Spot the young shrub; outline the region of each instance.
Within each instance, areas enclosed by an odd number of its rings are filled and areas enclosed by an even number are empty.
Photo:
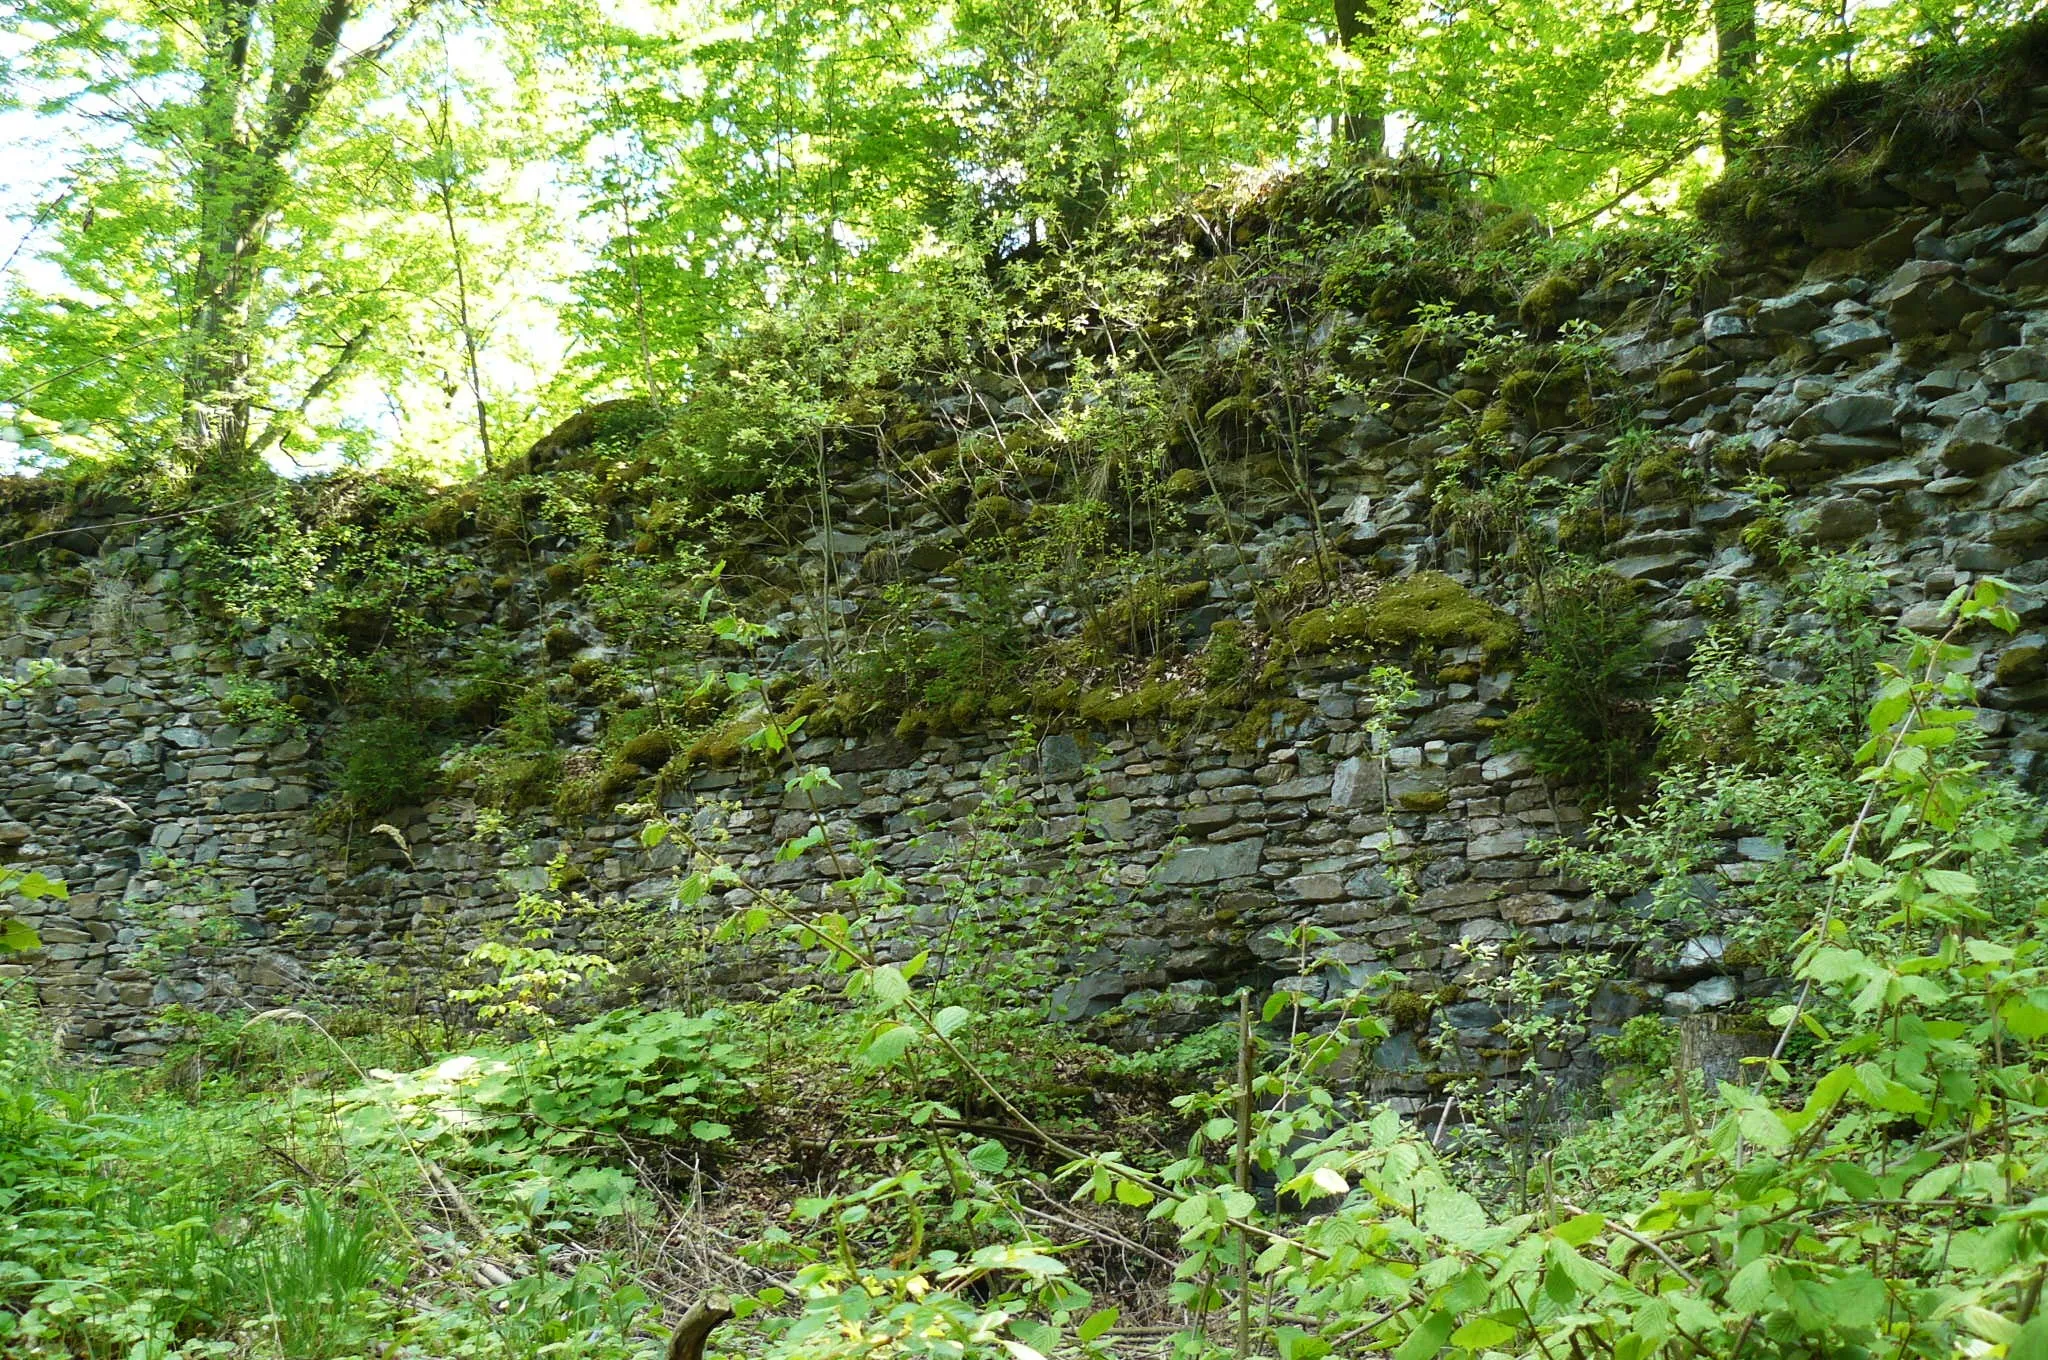
[[[368,817],[422,799],[433,782],[434,748],[425,724],[416,715],[389,711],[375,716],[348,720],[328,742],[337,790],[355,814]]]
[[[1611,800],[1626,792],[1641,775],[1651,748],[1649,653],[1643,637],[1648,612],[1634,597],[1633,584],[1604,570],[1580,568],[1558,573],[1545,583],[1539,606],[1536,646],[1516,682],[1522,699],[1497,738],[1504,748],[1525,752],[1541,775]]]

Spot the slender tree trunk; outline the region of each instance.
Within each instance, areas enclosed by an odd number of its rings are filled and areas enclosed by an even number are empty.
[[[457,319],[463,339],[466,374],[472,400],[483,465],[489,467],[492,455],[487,405],[480,369],[480,346],[470,311],[465,254],[455,211],[454,190],[457,156],[450,119],[449,100],[444,92],[439,109],[439,164],[436,179],[436,190],[448,239],[456,288]]]
[[[1340,120],[1343,140],[1368,157],[1384,157],[1386,145],[1386,113],[1382,100],[1369,91],[1363,82],[1354,81]],[[1334,0],[1334,12],[1339,46],[1345,53],[1366,62],[1372,55],[1369,49],[1384,40],[1385,14],[1378,12],[1373,0]]]
[[[1714,0],[1713,12],[1717,53],[1717,75],[1723,89],[1720,113],[1720,142],[1724,156],[1731,156],[1743,147],[1753,112],[1750,96],[1756,61],[1757,25],[1757,0]]]
[[[309,122],[337,81],[350,70],[379,63],[425,10],[430,0],[416,0],[379,39],[357,47],[337,62],[344,27],[355,13],[356,0],[322,0],[310,15],[276,6],[265,13],[264,43],[255,42],[260,0],[210,0],[204,19],[205,60],[198,102],[198,157],[192,178],[199,223],[185,319],[179,454],[195,477],[230,477],[247,470],[256,455],[250,439],[254,398],[256,343],[252,314],[271,217],[288,187],[288,161],[303,141]],[[252,56],[265,51],[281,64],[253,79]]]
[[[182,392],[183,406],[182,435],[187,459],[194,473],[211,475],[239,470],[247,456],[253,395],[249,384],[254,352],[248,313],[254,285],[254,263],[261,249],[261,223],[246,222],[241,213],[215,210],[219,219],[203,231],[193,277],[193,300],[188,317]]]
[[[197,169],[198,235],[185,330],[181,434],[186,459],[196,472],[202,465],[240,461],[247,442],[249,421],[247,308],[252,282],[244,262],[254,257],[247,204],[257,188],[251,177],[244,134],[250,54],[257,0],[222,0],[207,13],[207,62],[198,105],[202,144]]]

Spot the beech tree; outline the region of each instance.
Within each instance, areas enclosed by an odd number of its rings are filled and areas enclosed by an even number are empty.
[[[175,380],[175,457],[188,473],[211,479],[239,475],[282,438],[291,419],[343,377],[371,337],[362,321],[309,339],[308,364],[292,401],[269,389],[259,369],[268,333],[306,319],[306,306],[273,298],[259,310],[275,234],[312,174],[307,155],[337,90],[372,79],[434,1],[414,0],[387,12],[370,0],[111,0],[27,0],[0,8],[7,26],[30,40],[10,75],[9,96],[112,134],[87,147],[53,203],[58,252],[72,286],[57,297],[10,298],[13,326],[67,351],[83,338],[77,323],[125,310],[130,325],[101,326],[100,353],[66,354],[76,371],[50,385],[74,386],[96,368],[118,384],[147,369],[143,388]],[[112,237],[145,249],[142,261],[113,259],[106,246]]]

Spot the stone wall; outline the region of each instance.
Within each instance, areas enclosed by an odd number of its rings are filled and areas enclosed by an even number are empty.
[[[65,575],[0,578],[15,621],[5,655],[60,664],[45,683],[0,712],[0,846],[71,883],[69,902],[22,905],[47,947],[0,974],[27,974],[75,1047],[141,1058],[161,1050],[153,1012],[172,999],[235,1005],[299,993],[310,965],[334,951],[392,957],[423,922],[447,923],[451,950],[506,913],[564,849],[596,893],[665,901],[675,885],[675,847],[642,850],[638,822],[602,817],[574,826],[540,811],[531,848],[514,856],[478,844],[464,789],[386,819],[398,835],[335,822],[317,743],[237,729],[220,708],[230,674],[289,674],[292,638],[227,638],[193,612],[172,538],[105,513],[72,526]],[[2048,123],[2037,117],[1945,165],[1871,187],[1850,213],[1736,259],[1719,297],[1661,302],[1624,278],[1584,290],[1568,309],[1601,325],[1617,369],[1639,389],[1642,425],[1668,438],[1696,473],[1687,495],[1643,487],[1604,556],[1651,604],[1658,659],[1675,675],[1705,627],[1689,587],[1713,578],[1752,599],[1775,599],[1783,583],[1741,533],[1767,511],[1745,481],[1757,469],[1793,488],[1783,532],[1801,542],[1864,553],[1884,575],[1884,618],[1923,627],[1952,586],[1991,572],[2030,589],[2048,579]],[[1410,705],[1388,750],[1372,751],[1360,710],[1365,668],[1358,658],[1302,661],[1292,673],[1293,705],[1247,750],[1215,734],[1073,720],[1027,750],[1021,776],[1055,836],[1086,814],[1085,856],[1112,880],[1103,942],[1075,958],[1056,1000],[1075,1018],[1129,1017],[1147,1035],[1204,1024],[1231,987],[1291,972],[1274,929],[1312,922],[1334,933],[1337,968],[1311,982],[1329,988],[1396,967],[1424,986],[1453,972],[1459,943],[1519,938],[1540,951],[1610,950],[1620,975],[1596,1006],[1603,1025],[1645,1008],[1678,1016],[1722,1008],[1772,985],[1764,971],[1727,965],[1714,936],[1645,945],[1636,902],[1611,903],[1547,874],[1529,844],[1580,824],[1568,790],[1549,789],[1490,735],[1514,703],[1512,679],[1475,646],[1452,652]],[[1409,395],[1378,411],[1340,404],[1323,413],[1314,492],[1344,554],[1388,578],[1438,568],[1486,593],[1495,566],[1433,529],[1424,472],[1455,439],[1442,397]],[[930,897],[932,868],[1012,740],[997,730],[961,738],[817,737],[796,754],[838,772],[826,814]],[[890,578],[944,582],[963,530],[942,514],[902,515],[903,478],[860,468],[839,480],[842,527],[795,537],[787,620],[812,616],[801,586],[833,564],[842,627],[850,627]],[[835,870],[822,852],[778,865],[773,849],[810,815],[778,779],[736,769],[697,771],[663,797],[672,809],[718,799],[733,856],[757,875],[818,895]],[[1209,575],[1190,627],[1255,617],[1254,582],[1280,573],[1309,522],[1286,496],[1249,494],[1233,509],[1237,546],[1197,513],[1191,556]],[[1984,726],[1993,760],[2036,787],[2048,746],[2048,634],[2039,590],[2019,600],[2028,631],[1983,658]],[[595,656],[608,646],[585,606],[546,575],[569,551],[543,552],[512,581],[478,539],[476,575],[453,593],[476,620],[497,620],[537,659],[564,635]],[[202,869],[228,893],[241,936],[199,965],[144,970],[129,958],[150,902],[168,891],[156,854]],[[1518,433],[1524,454],[1569,460],[1599,447],[1595,434]],[[1060,400],[1054,355],[1037,391],[993,387],[1012,413]],[[933,395],[933,427],[966,430],[991,406]],[[1418,1091],[1416,1035],[1395,1035],[1381,1065]],[[1477,1050],[1498,1019],[1478,1001],[1445,1012]],[[1728,875],[1781,851],[1730,829]],[[757,985],[773,968],[758,960],[717,971],[720,986]],[[558,457],[590,437],[567,426],[542,451]],[[1077,627],[1050,601],[1033,626]]]

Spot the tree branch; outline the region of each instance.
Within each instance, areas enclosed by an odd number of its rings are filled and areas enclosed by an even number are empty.
[[[341,347],[339,355],[307,388],[296,407],[287,412],[280,412],[266,424],[262,432],[250,447],[250,457],[257,457],[274,444],[281,441],[289,424],[296,424],[303,420],[312,403],[325,393],[342,375],[371,334],[371,326],[365,322]]]

